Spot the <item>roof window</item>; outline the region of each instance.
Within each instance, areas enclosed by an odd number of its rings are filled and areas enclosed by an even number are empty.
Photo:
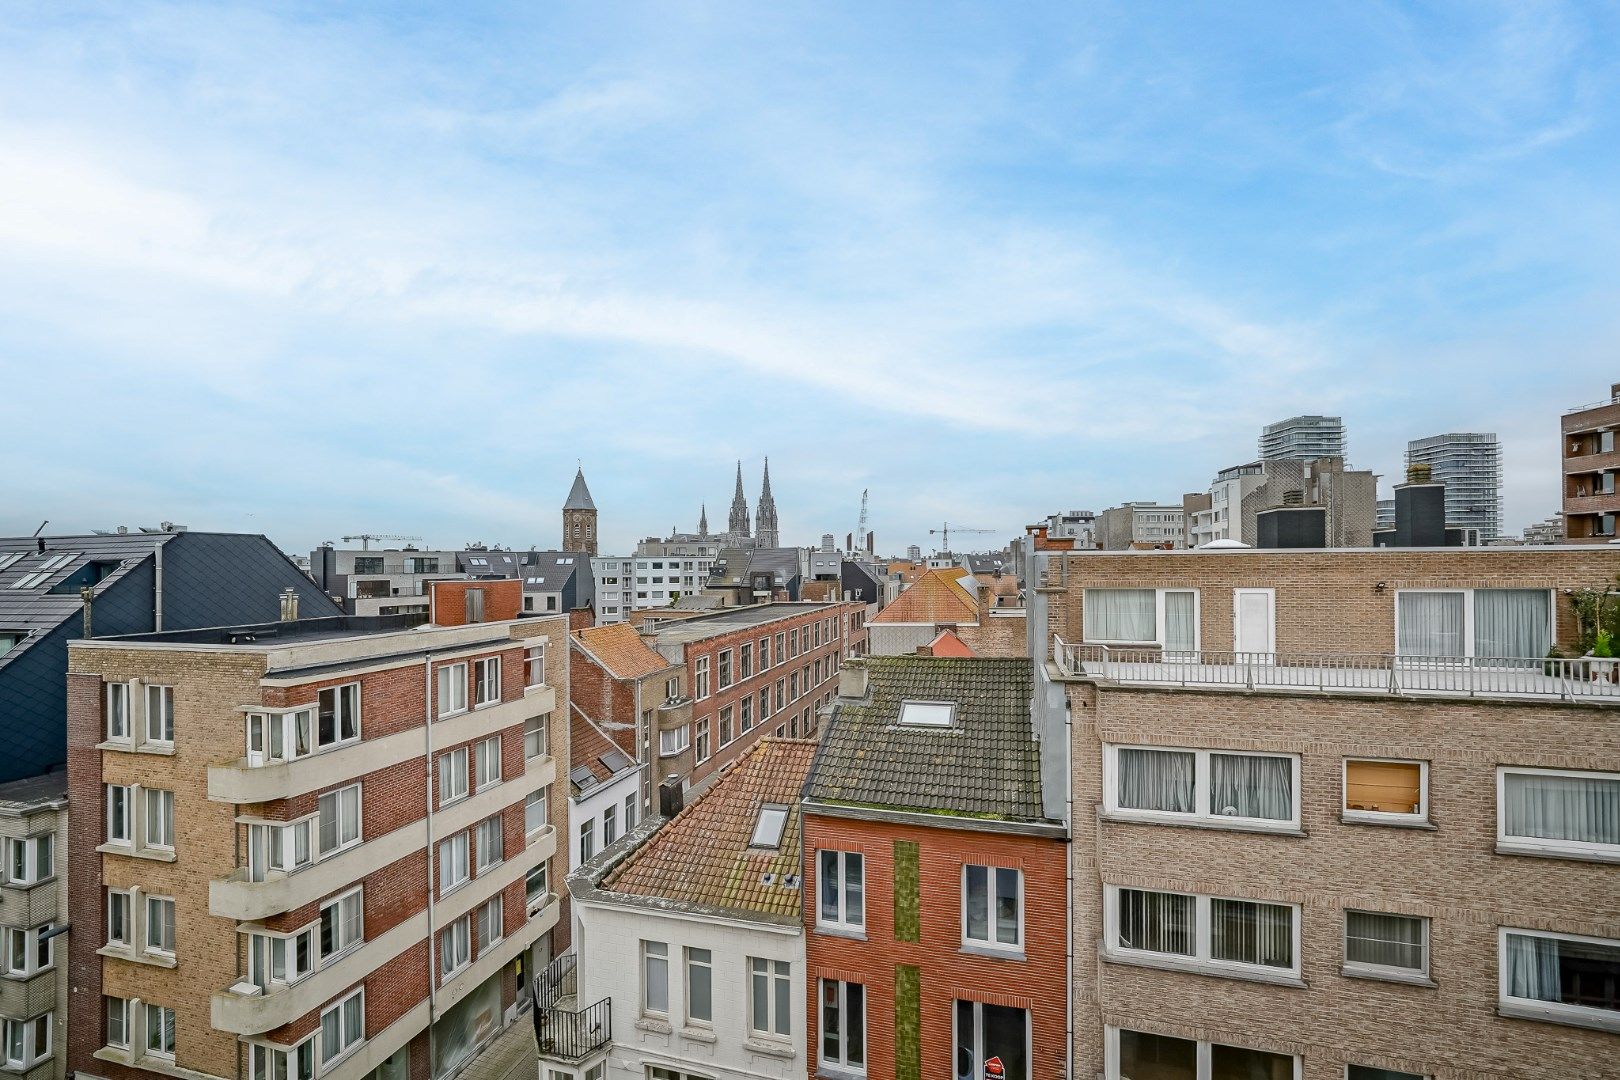
[[[10,552],[0,552],[0,571],[13,565],[24,557],[28,553],[23,551],[14,551]]]
[[[761,806],[749,846],[755,848],[779,849],[788,816],[789,809],[786,805],[766,803]]]
[[[898,722],[905,726],[940,728],[951,726],[954,722],[956,703],[947,702],[902,701]]]

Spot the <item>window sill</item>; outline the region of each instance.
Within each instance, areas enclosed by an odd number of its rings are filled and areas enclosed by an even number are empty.
[[[975,942],[964,942],[958,950],[960,954],[978,956],[1018,962],[1024,962],[1026,958],[1025,951],[1021,948],[1002,948]]]
[[[717,1036],[713,1030],[705,1028],[697,1028],[688,1026],[682,1028],[679,1033],[683,1039],[709,1044],[717,1043]]]
[[[113,946],[104,946],[96,950],[99,956],[119,959],[136,964],[172,969],[176,967],[177,961],[173,955],[160,954]]]
[[[1387,970],[1354,966],[1346,963],[1341,969],[1341,974],[1345,977],[1402,984],[1428,988],[1437,988],[1437,983],[1424,974],[1416,972],[1404,972],[1397,970]]]
[[[1243,820],[1227,820],[1190,817],[1183,819],[1172,817],[1146,816],[1114,811],[1099,811],[1099,820],[1111,823],[1138,824],[1250,833],[1301,838],[1309,835],[1303,829],[1291,823],[1273,825]]]
[[[755,1054],[785,1060],[792,1060],[797,1056],[790,1042],[777,1042],[756,1036],[745,1039],[744,1048],[748,1051]]]
[[[1342,824],[1351,825],[1365,825],[1428,831],[1438,831],[1438,826],[1428,820],[1412,819],[1408,820],[1395,817],[1385,817],[1365,816],[1344,810],[1340,819]]]
[[[1306,988],[1307,984],[1301,976],[1289,972],[1242,968],[1229,965],[1218,965],[1203,961],[1180,958],[1130,955],[1104,949],[1100,955],[1105,962],[1123,965],[1181,972],[1239,981],[1252,982],[1295,988]]]
[[[172,863],[176,861],[176,852],[171,849],[138,848],[131,846],[113,843],[98,845],[95,850],[99,853],[118,855],[133,858],[161,862]]]
[[[1545,845],[1498,840],[1495,853],[1502,855],[1519,856],[1601,863],[1620,863],[1620,849],[1610,852],[1581,851]]]
[[[1498,1016],[1586,1028],[1620,1034],[1620,1014],[1609,1016],[1571,1016],[1555,1006],[1540,1006],[1526,1002],[1499,1001],[1497,1012]]]
[[[0,981],[11,982],[21,984],[25,984],[41,976],[53,974],[58,970],[54,963],[52,966],[29,972],[0,972]]]
[[[845,1068],[830,1064],[820,1064],[815,1075],[820,1080],[864,1080],[867,1075],[865,1069]]]
[[[173,745],[153,745],[111,740],[96,744],[96,749],[126,753],[145,754],[161,756],[174,756],[176,751]]]
[[[825,936],[842,938],[860,941],[867,941],[867,935],[864,928],[847,928],[835,925],[818,924],[814,928],[814,933]]]
[[[635,1030],[658,1034],[673,1034],[673,1028],[667,1020],[649,1016],[643,1016],[634,1021]]]

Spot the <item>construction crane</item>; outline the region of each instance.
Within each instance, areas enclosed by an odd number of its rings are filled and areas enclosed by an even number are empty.
[[[851,555],[856,545],[865,545],[868,528],[868,505],[869,489],[863,489],[858,526],[851,545]]]
[[[365,534],[348,535],[340,538],[346,543],[351,543],[358,540],[362,543],[362,550],[369,551],[369,544],[373,541],[387,541],[420,542],[423,538],[419,536],[414,536],[390,534]]]
[[[949,522],[944,522],[941,529],[929,529],[929,535],[942,535],[942,554],[949,554],[951,550],[949,540],[950,533],[953,528],[960,533],[992,533],[996,530],[958,526],[952,526]]]

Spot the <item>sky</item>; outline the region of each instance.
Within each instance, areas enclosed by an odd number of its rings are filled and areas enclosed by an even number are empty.
[[[1252,459],[1261,425],[1300,412],[1344,415],[1352,464],[1398,480],[1407,439],[1448,431],[1496,431],[1505,445],[1505,525],[1514,532],[1558,509],[1558,415],[1620,381],[1620,14],[1614,6],[1549,3],[1000,3],[88,4],[10,2],[0,21],[0,535],[157,524],[263,532],[292,552],[358,532],[417,535],[428,545],[556,546],[561,503],[580,464],[599,508],[604,551],[627,552],[639,537],[724,521],[739,458],[752,508],[766,455],[787,544],[854,530],[864,488],[881,551],[924,545],[941,522],[986,529],[986,548],[1051,512],[1204,491],[1218,469]]]

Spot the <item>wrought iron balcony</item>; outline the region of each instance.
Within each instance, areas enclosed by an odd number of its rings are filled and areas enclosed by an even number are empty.
[[[542,1057],[560,1061],[579,1062],[611,1042],[611,999],[603,999],[581,1010],[575,1008],[577,997],[576,954],[568,953],[555,959],[534,981],[535,1007],[533,1013],[538,1048]]]

